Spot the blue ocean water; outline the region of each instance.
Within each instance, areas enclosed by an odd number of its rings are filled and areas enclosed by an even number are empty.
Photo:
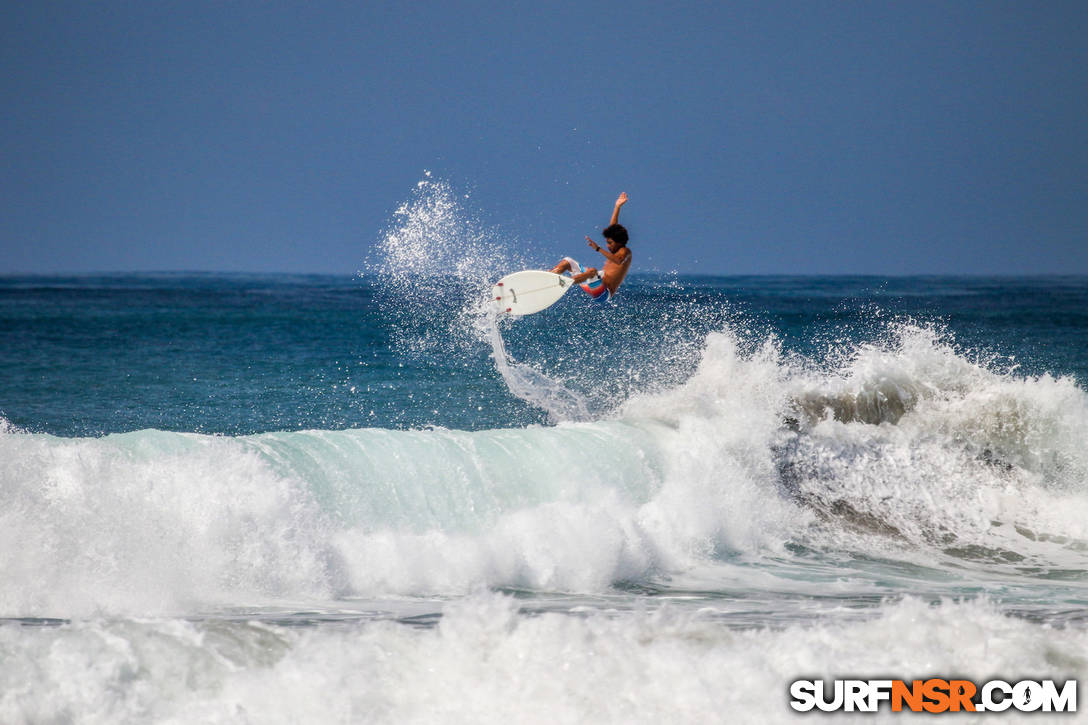
[[[30,431],[65,436],[91,436],[145,429],[236,435],[285,430],[365,428],[407,429],[439,426],[470,431],[548,423],[547,411],[524,403],[493,368],[489,346],[462,344],[461,291],[455,279],[437,281],[450,286],[449,296],[437,295],[421,316],[416,304],[398,308],[401,290],[383,292],[386,282],[380,276],[132,275],[0,278],[0,363],[5,368],[0,411],[10,423]],[[680,383],[695,369],[706,334],[728,327],[742,330],[747,345],[775,338],[786,353],[802,356],[817,366],[853,353],[858,345],[887,343],[901,323],[929,329],[968,358],[1027,376],[1046,374],[1088,380],[1088,286],[1084,278],[687,277],[634,275],[617,304],[605,311],[585,310],[573,294],[547,313],[504,327],[509,352],[588,394],[603,385],[613,394],[594,401],[593,415],[606,416],[631,393]]]
[[[0,722],[718,722],[780,722],[794,717],[784,693],[798,677],[1085,678],[1088,662],[1088,278],[726,277],[635,274],[609,306],[590,305],[578,289],[539,315],[510,320],[490,310],[488,270],[546,266],[554,260],[524,259],[466,214],[442,183],[420,182],[359,272],[327,277],[188,274],[2,277],[0,286]]]

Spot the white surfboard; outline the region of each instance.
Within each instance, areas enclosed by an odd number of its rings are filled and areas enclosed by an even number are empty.
[[[493,301],[500,313],[521,316],[536,313],[549,307],[559,300],[573,285],[572,278],[541,270],[526,270],[505,276],[495,284],[492,290]]]

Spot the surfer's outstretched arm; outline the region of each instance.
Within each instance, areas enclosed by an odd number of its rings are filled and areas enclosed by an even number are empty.
[[[608,260],[617,264],[622,264],[630,257],[630,253],[626,248],[622,248],[614,254],[602,247],[590,237],[586,235],[587,244],[596,251],[604,256]]]
[[[618,223],[620,209],[628,200],[626,192],[621,192],[615,203],[614,210],[611,218],[610,225],[614,225]]]

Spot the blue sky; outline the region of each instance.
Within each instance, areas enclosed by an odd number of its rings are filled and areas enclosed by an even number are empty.
[[[1088,273],[1088,3],[954,2],[535,3],[238,2],[7,2],[0,32],[0,273],[156,270],[262,271],[354,273],[426,169],[468,195],[474,212],[536,260],[584,250],[583,234],[600,231],[620,190],[632,197],[622,219],[630,227],[637,270],[739,274]]]

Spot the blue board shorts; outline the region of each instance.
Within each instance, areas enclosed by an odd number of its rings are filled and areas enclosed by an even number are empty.
[[[602,278],[598,274],[580,284],[580,286],[590,297],[592,302],[603,303],[607,302],[611,299],[612,294],[604,284]],[[584,271],[582,267],[577,261],[570,257],[566,257],[563,259],[569,263],[571,268],[570,275],[574,276]]]

